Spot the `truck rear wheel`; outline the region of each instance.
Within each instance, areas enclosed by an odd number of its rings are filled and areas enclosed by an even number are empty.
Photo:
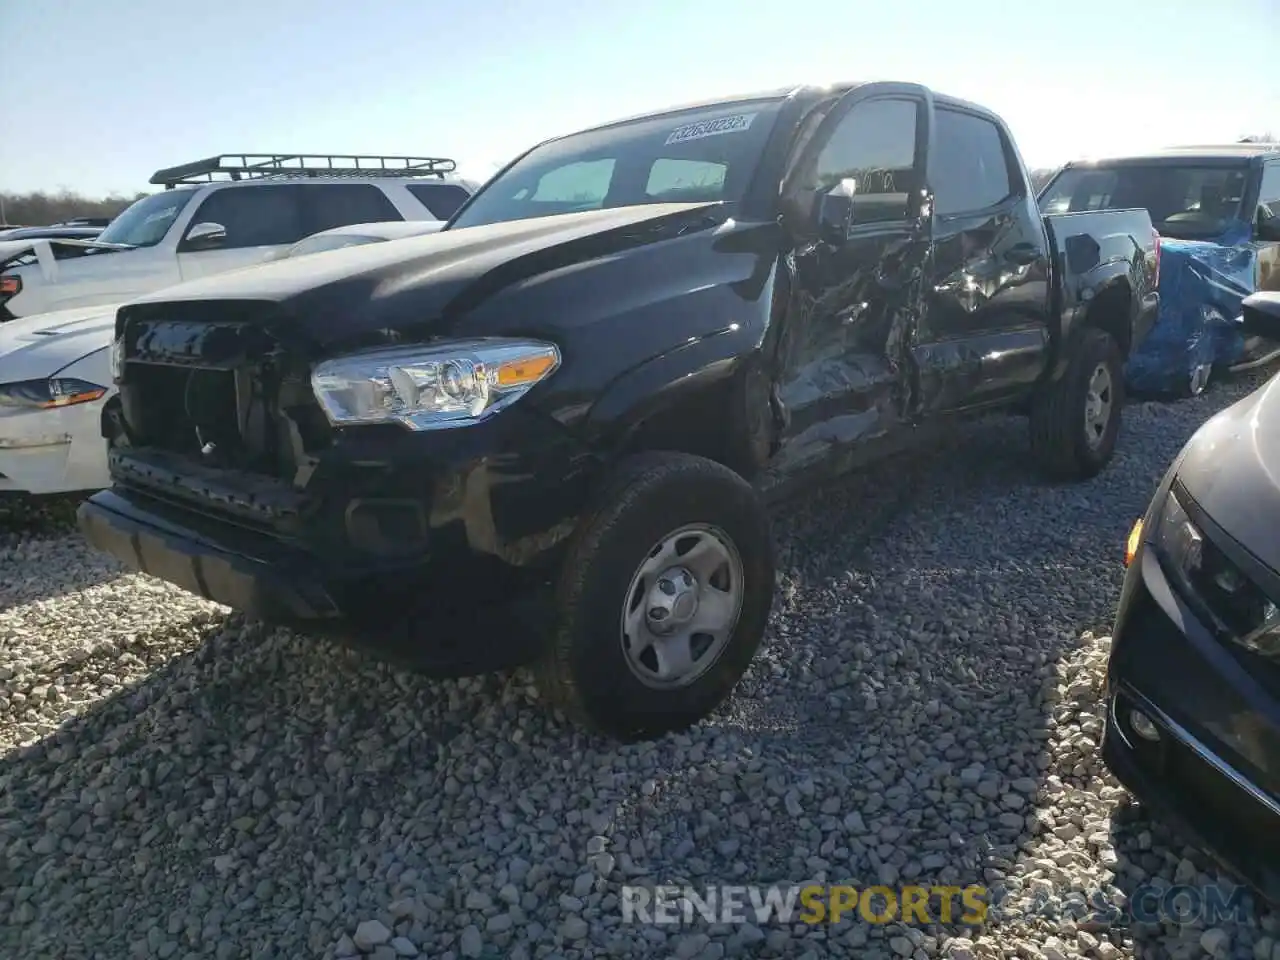
[[[1072,480],[1089,479],[1101,471],[1112,458],[1119,432],[1124,400],[1123,363],[1118,345],[1110,335],[1100,329],[1088,328],[1082,331],[1064,374],[1059,380],[1045,384],[1033,402],[1030,417],[1031,447],[1043,469],[1055,479]]]
[[[628,460],[576,532],[557,587],[557,625],[536,671],[542,696],[584,725],[620,739],[642,739],[685,728],[708,715],[731,693],[759,647],[773,602],[774,558],[766,511],[754,489],[736,473],[712,461],[684,454],[650,453]]]

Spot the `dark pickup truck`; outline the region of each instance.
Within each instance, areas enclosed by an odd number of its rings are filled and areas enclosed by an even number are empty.
[[[762,640],[775,588],[767,499],[929,436],[956,416],[1002,408],[1029,415],[1032,451],[1054,477],[1088,479],[1110,460],[1121,421],[1123,362],[1155,317],[1158,240],[1143,210],[1042,217],[1008,129],[989,111],[904,82],[796,88],[679,108],[592,129],[535,146],[493,177],[438,234],[277,263],[159,291],[119,309],[113,355],[119,394],[103,412],[113,484],[80,507],[80,526],[91,542],[137,568],[270,622],[306,625],[439,673],[468,673],[531,662],[550,701],[599,730],[624,738],[651,736],[696,722],[731,692]]]

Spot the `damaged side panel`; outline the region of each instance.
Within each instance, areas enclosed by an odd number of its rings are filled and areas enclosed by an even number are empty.
[[[1158,392],[1202,385],[1213,366],[1227,366],[1251,359],[1248,344],[1237,323],[1242,299],[1253,292],[1258,252],[1243,238],[1236,244],[1164,239],[1161,250],[1159,318],[1142,346],[1129,360],[1125,376],[1135,390]]]
[[[797,245],[781,257],[775,311],[780,312],[779,337],[773,355],[774,404],[781,443],[765,486],[788,486],[802,474],[843,472],[867,456],[898,427],[913,419],[917,380],[910,348],[924,305],[923,294],[931,241],[931,199],[923,188],[932,113],[931,99],[914,85],[870,85],[816,116],[817,131],[800,138],[804,146],[784,180],[784,215],[793,222]],[[849,200],[847,219],[831,224],[826,193],[839,184]]]
[[[1050,261],[1047,241],[1038,213],[1027,197],[1008,201],[996,212],[938,218],[935,227],[931,282],[925,291],[925,311],[911,349],[919,377],[918,414],[945,412],[991,403],[1028,388],[1043,372],[1050,347]]]

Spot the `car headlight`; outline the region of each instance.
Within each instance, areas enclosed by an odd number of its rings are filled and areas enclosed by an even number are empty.
[[[56,377],[49,379],[24,381],[0,385],[0,407],[17,407],[37,409],[54,409],[97,400],[107,394],[107,388],[81,379]]]
[[[1192,521],[1175,493],[1171,489],[1166,498],[1157,522],[1153,540],[1160,556],[1180,579],[1187,581],[1202,562],[1203,536],[1199,529]]]
[[[514,402],[559,368],[560,352],[554,344],[530,340],[490,339],[445,342],[437,345],[386,349],[323,361],[315,366],[310,380],[316,397],[331,423],[337,426],[395,422],[415,431],[460,426],[480,421]]]
[[[1174,491],[1170,491],[1159,515],[1153,541],[1167,572],[1173,576],[1182,593],[1200,607],[1218,633],[1258,655],[1280,659],[1280,610],[1275,602],[1222,551],[1206,538],[1190,517]]]

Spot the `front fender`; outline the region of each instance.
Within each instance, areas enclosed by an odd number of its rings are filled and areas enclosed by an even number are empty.
[[[715,459],[747,475],[766,460],[774,437],[767,378],[763,365],[764,325],[734,324],[675,348],[636,367],[616,379],[591,408],[584,424],[592,447],[615,456],[647,449],[674,449]]]

